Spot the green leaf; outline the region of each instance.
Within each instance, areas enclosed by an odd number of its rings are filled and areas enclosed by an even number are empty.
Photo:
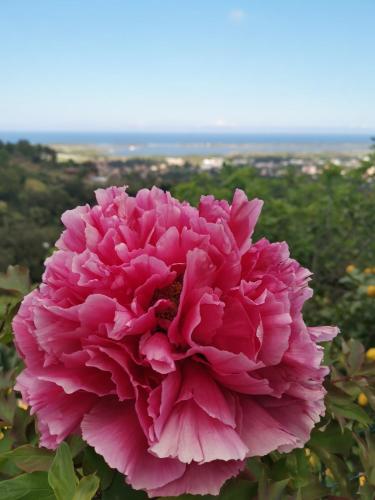
[[[372,423],[373,421],[369,415],[360,407],[356,404],[352,402],[348,402],[344,405],[341,405],[333,403],[327,405],[330,411],[335,415],[343,417],[347,419],[354,420],[361,423],[366,425]]]
[[[290,477],[290,473],[288,467],[287,460],[287,456],[282,456],[284,457],[279,458],[273,463],[271,468],[270,471],[270,478],[275,481],[279,481]]]
[[[224,500],[247,500],[252,497],[256,492],[256,484],[245,480],[235,479],[228,482],[221,491],[219,496],[207,496],[210,498]]]
[[[349,352],[347,360],[348,360],[348,364],[350,369],[349,373],[353,374],[358,371],[361,367],[364,361],[364,355],[365,349],[361,342],[351,338],[348,342]]]
[[[7,302],[5,307],[5,311],[2,316],[0,323],[0,342],[4,344],[10,344],[13,338],[12,323],[13,319],[17,312],[20,306],[22,295],[18,299],[10,298]]]
[[[348,478],[349,476],[349,472],[346,463],[342,459],[335,455],[330,453],[323,448],[319,448],[314,450],[319,457],[332,472],[334,477],[338,484],[340,493],[350,498],[350,490]]]
[[[56,500],[52,490],[48,482],[48,474],[45,472],[34,472],[27,474],[23,474],[12,479],[0,481],[0,496],[1,500]]]
[[[298,494],[297,498],[301,500],[320,500],[327,497],[330,491],[315,478],[312,483],[310,483],[306,486],[298,490]]]
[[[13,424],[13,420],[17,405],[17,401],[13,391],[9,394],[4,394],[0,396],[0,420],[4,421],[6,424],[11,425]]]
[[[293,485],[296,489],[302,487],[306,485],[310,482],[310,477],[311,473],[307,458],[303,449],[298,449],[288,454],[287,459],[287,465],[289,470],[292,477]]]
[[[77,435],[72,435],[68,437],[66,441],[69,446],[71,453],[73,459],[87,447],[87,443],[83,441],[81,437]]]
[[[18,265],[14,266],[10,265],[7,269],[6,273],[0,273],[0,291],[3,292],[22,296],[28,293],[30,289],[30,281],[29,272],[27,268]]]
[[[368,399],[369,404],[373,411],[374,409],[375,411],[375,392],[371,387],[371,389],[367,387],[366,389],[363,389],[363,391],[367,397]]]
[[[86,476],[81,479],[79,483],[75,493],[72,500],[91,500],[95,495],[99,487],[100,482],[98,477],[94,474]]]
[[[76,490],[77,482],[77,478],[74,471],[73,461],[69,447],[67,443],[62,442],[56,452],[56,454],[48,474],[48,481],[54,492],[57,500],[72,500]]]
[[[351,402],[351,397],[345,392],[341,389],[334,385],[328,383],[327,385],[328,393],[326,398],[327,402],[327,403],[331,403],[336,404],[341,406]]]
[[[16,465],[20,469],[26,472],[44,471],[48,471],[53,461],[53,453],[44,448],[39,448],[29,445],[25,445],[0,455],[0,464],[4,461],[10,461]]]
[[[269,487],[269,494],[268,499],[271,500],[280,500],[282,497],[283,492],[284,493],[285,489],[289,482],[289,479],[283,479],[285,480],[278,481],[274,483],[272,483]]]
[[[117,472],[110,487],[103,492],[102,496],[102,500],[149,500],[148,496],[145,492],[132,489],[129,485],[125,483],[125,479],[123,475]],[[204,497],[199,497],[199,500],[203,500]]]
[[[254,479],[255,480],[260,478],[265,468],[265,464],[258,458],[249,458],[246,463],[246,469]]]
[[[233,479],[228,482],[225,485],[218,496],[214,495],[193,495],[189,494],[181,495],[177,497],[160,497],[160,500],[248,500],[255,497],[257,490],[257,485],[255,482],[251,482],[247,480],[237,479]]]
[[[107,489],[110,485],[114,477],[115,471],[109,467],[105,461],[102,456],[98,455],[92,447],[86,446],[83,457],[83,470],[84,474],[97,473],[100,479],[101,489],[103,490]]]
[[[21,444],[27,443],[32,445],[36,445],[36,440],[32,441],[32,436],[28,432],[28,427],[30,423],[34,420],[29,411],[17,407],[14,415],[13,422],[12,433],[15,438],[15,442]]]
[[[368,480],[369,484],[372,484],[370,485],[375,486],[375,467],[371,469],[369,474],[368,476]]]
[[[324,431],[317,429],[313,429],[309,443],[306,445],[312,449],[317,448],[323,448],[332,453],[339,453],[345,455],[349,453],[353,444],[353,437],[351,432],[346,428],[343,432],[338,424],[333,422],[326,427]]]
[[[14,443],[14,438],[13,434],[10,429],[5,429],[3,428],[0,432],[1,432],[3,437],[0,440],[0,453],[2,453],[7,452],[11,450]],[[1,464],[1,460],[0,458],[0,462]]]
[[[272,482],[269,478],[266,477],[265,471],[264,470],[259,480],[258,489],[258,500],[280,500],[284,491],[290,480],[289,478],[281,480],[276,482]]]

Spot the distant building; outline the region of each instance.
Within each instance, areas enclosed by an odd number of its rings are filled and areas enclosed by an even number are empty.
[[[183,167],[185,163],[185,161],[183,158],[177,157],[167,157],[166,159],[165,157],[165,162],[166,162],[168,166],[174,166]]]
[[[250,163],[251,163],[248,158],[236,157],[237,158],[232,158],[230,161],[231,165],[236,166],[244,166],[249,164]]]
[[[224,158],[217,157],[213,157],[213,158],[204,158],[200,166],[201,170],[206,171],[217,169],[221,169],[224,163]]]
[[[313,176],[318,174],[319,170],[317,166],[313,164],[307,164],[309,165],[304,165],[302,168],[302,172],[308,175],[312,175]]]
[[[106,176],[98,175],[96,176],[92,176],[90,179],[91,182],[95,184],[104,184],[108,181],[108,177]]]
[[[352,158],[354,159],[350,159],[345,163],[345,167],[350,168],[355,168],[359,167],[361,163],[357,158]]]
[[[302,166],[304,164],[304,160],[300,158],[292,158],[288,160],[288,163],[291,165]]]

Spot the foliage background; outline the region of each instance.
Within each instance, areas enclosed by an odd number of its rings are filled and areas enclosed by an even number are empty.
[[[261,500],[286,499],[362,498],[372,500],[375,494],[375,220],[375,154],[371,154],[358,168],[345,171],[329,163],[315,176],[304,175],[297,167],[289,167],[271,177],[263,177],[251,166],[237,167],[227,164],[220,172],[196,173],[190,168],[141,177],[135,172],[124,175],[120,183],[131,185],[131,192],[156,184],[171,191],[176,196],[196,204],[200,195],[209,193],[221,198],[230,199],[235,188],[240,187],[251,197],[263,198],[265,205],[254,239],[265,236],[272,241],[288,240],[292,256],[313,271],[315,294],[305,311],[309,324],[339,324],[342,333],[332,346],[325,346],[325,361],[332,369],[327,381],[327,414],[313,432],[305,448],[288,454],[273,453],[261,459],[251,459],[242,475],[224,486],[220,498],[226,500],[257,498]],[[3,272],[0,277],[0,498],[33,500],[124,499],[143,499],[145,494],[131,490],[120,475],[110,469],[98,455],[77,437],[71,438],[54,453],[38,447],[38,437],[33,418],[13,387],[15,377],[22,367],[12,344],[11,320],[22,298],[41,278],[44,258],[51,252],[61,228],[59,217],[64,210],[93,200],[93,186],[87,180],[87,174],[95,168],[92,164],[57,163],[54,150],[22,141],[15,145],[0,143],[0,268]]]

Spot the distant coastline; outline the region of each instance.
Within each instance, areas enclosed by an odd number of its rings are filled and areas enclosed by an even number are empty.
[[[254,154],[285,154],[289,153],[298,154],[329,154],[358,155],[367,153],[371,143],[371,134],[365,134],[301,133],[297,134],[287,133],[192,133],[146,133],[136,132],[132,133],[66,132],[0,132],[0,140],[14,142],[24,138],[34,144],[47,144],[63,150],[68,147],[92,150],[93,154],[115,157],[194,156],[230,156],[237,155],[244,156]]]

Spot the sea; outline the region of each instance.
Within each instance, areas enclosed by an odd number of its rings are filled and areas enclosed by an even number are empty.
[[[366,134],[300,133],[296,134],[286,133],[222,133],[178,133],[104,132],[0,132],[0,140],[13,142],[25,138],[34,144],[83,146],[99,148],[109,156],[117,157],[122,156],[131,157],[170,156],[177,157],[200,156],[218,156],[264,154],[298,153],[321,154],[325,153],[358,154],[367,153],[371,144],[371,134]]]

